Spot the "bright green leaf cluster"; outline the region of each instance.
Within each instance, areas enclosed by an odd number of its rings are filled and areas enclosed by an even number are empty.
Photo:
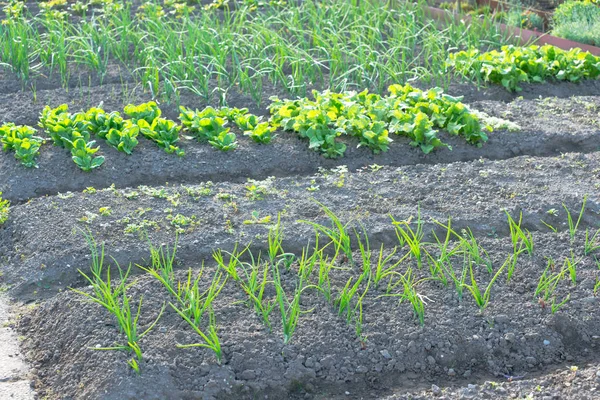
[[[420,147],[425,154],[431,152],[435,147],[446,146],[438,137],[435,128],[447,130],[450,134],[463,136],[469,143],[479,145],[487,140],[487,135],[483,132],[478,118],[461,102],[461,98],[455,98],[447,95],[439,88],[423,91],[407,85],[393,85],[389,87],[390,95],[385,97],[365,91],[361,92],[334,93],[327,91],[321,93],[313,91],[314,101],[306,98],[292,101],[273,98],[270,108],[272,125],[283,129],[297,132],[300,137],[309,139],[309,148],[320,151],[325,157],[334,158],[344,155],[346,145],[335,139],[344,134],[357,137],[360,142],[359,146],[366,146],[376,153],[388,151],[390,141],[389,133],[394,133],[411,138],[411,145]]]
[[[87,172],[99,167],[104,163],[105,159],[103,156],[93,156],[99,149],[99,147],[94,148],[95,141],[91,141],[87,142],[83,139],[79,138],[73,142],[73,147],[71,150],[73,160],[82,170]]]
[[[161,111],[156,102],[151,101],[136,106],[132,104],[128,104],[124,109],[124,113],[128,116],[135,122],[140,120],[144,120],[150,124],[152,124],[155,119],[161,116]]]
[[[121,130],[113,128],[109,130],[106,136],[107,143],[109,144],[118,150],[130,155],[138,143],[137,137],[141,129],[135,124],[128,120],[126,120]]]
[[[150,124],[144,120],[140,120],[136,123],[140,127],[140,132],[147,138],[157,143],[159,147],[164,148],[167,153],[175,153],[179,156],[182,156],[186,153],[181,149],[174,145],[179,141],[179,134],[181,126],[177,125],[174,121],[162,118],[157,118]]]
[[[241,130],[245,131],[249,131],[254,129],[261,121],[261,117],[251,114],[245,114],[243,115],[239,115],[235,118],[234,122]]]
[[[69,113],[67,104],[63,104],[58,107],[53,109],[46,105],[42,111],[40,117],[39,126],[45,130],[53,141],[54,145],[62,147],[71,150],[74,146],[74,142],[78,139],[82,139],[87,142],[90,138],[90,134],[87,122],[83,113],[77,113],[73,114]]]
[[[226,119],[230,122],[236,122],[237,119],[242,116],[247,115],[249,110],[246,108],[242,108],[242,109],[226,107],[221,107],[217,112],[218,116]]]
[[[120,114],[117,112],[106,113],[102,108],[90,108],[85,114],[85,119],[87,122],[87,128],[90,133],[95,134],[104,140],[111,129],[122,130],[124,126],[124,121]]]
[[[69,114],[67,105],[64,104],[54,109],[46,106],[41,113],[39,126],[45,129],[52,139],[55,145],[67,148],[71,151],[73,161],[84,171],[88,171],[97,168],[103,164],[105,160],[103,156],[97,156],[93,155],[100,149],[98,147],[94,148],[95,141],[90,141],[90,134],[89,125],[85,114],[81,113]]]
[[[10,203],[9,201],[2,198],[2,192],[0,192],[0,225],[4,223],[8,219]]]
[[[268,122],[260,122],[255,125],[251,128],[245,131],[244,134],[249,137],[255,142],[261,144],[268,144],[273,138],[272,134],[275,130],[275,128],[271,126]]]
[[[186,130],[193,134],[200,142],[207,142],[219,150],[226,151],[234,149],[237,147],[236,135],[230,131],[230,129],[225,127],[227,120],[221,116],[223,114],[210,106],[201,111],[197,110],[193,111],[180,105],[180,114],[179,118]]]
[[[521,82],[543,82],[549,79],[554,79],[562,81],[578,82],[584,79],[597,79],[600,75],[600,57],[576,48],[568,51],[549,45],[542,46],[516,47],[511,45],[502,47],[500,51],[495,50],[481,54],[477,48],[450,54],[446,66],[452,68],[460,74],[472,79],[477,79],[496,84],[500,84],[510,91],[521,91]]]
[[[136,124],[128,120],[124,120],[118,112],[106,113],[102,108],[90,108],[84,115],[87,130],[91,133],[95,134],[99,137],[106,140],[108,144],[116,149],[129,155],[132,154],[133,150],[138,144],[137,137],[139,133],[139,129]]]
[[[25,166],[30,168],[35,166],[37,169],[37,164],[35,160],[39,153],[40,148],[43,143],[43,138],[35,136],[36,130],[29,126],[17,126],[13,123],[8,123],[0,126],[0,140],[4,151],[15,151],[15,158],[21,162]]]

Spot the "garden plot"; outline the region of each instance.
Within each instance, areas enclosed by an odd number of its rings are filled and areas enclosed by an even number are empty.
[[[163,398],[170,395],[181,398],[251,398],[255,396],[332,398],[347,391],[355,396],[382,396],[422,378],[442,384],[454,376],[465,376],[467,382],[537,373],[557,364],[597,360],[598,332],[597,264],[592,236],[598,224],[598,154],[594,153],[544,157],[519,157],[504,161],[477,161],[393,168],[374,165],[353,173],[339,167],[313,176],[281,178],[239,184],[225,183],[101,190],[39,198],[12,208],[12,217],[3,230],[6,259],[3,279],[21,299],[45,298],[41,305],[21,316],[18,327],[29,362],[35,367],[37,393],[77,398]],[[208,333],[210,308],[221,347],[221,365],[211,349],[176,347],[202,342],[201,337],[167,303],[176,301],[163,284],[133,265],[127,291],[134,314],[142,297],[138,333],[152,327],[139,341],[142,357],[136,360],[137,375],[129,364],[134,354],[123,350],[97,350],[127,343],[111,314],[79,293],[60,288],[73,287],[92,293],[77,269],[87,272],[93,260],[82,233],[88,231],[105,247],[106,256],[114,256],[125,271],[130,263],[151,267],[150,242],[175,256],[173,281],[195,279],[202,270],[198,292],[203,293],[213,284],[223,287],[202,320],[201,328]],[[212,251],[222,248],[225,268],[231,263],[228,252],[241,251],[252,241],[251,251],[238,256],[241,263],[255,262],[255,267],[270,274],[268,238],[276,225],[277,214],[281,214],[282,249],[299,257],[288,266],[277,264],[282,288],[290,302],[302,279],[306,288],[297,300],[301,314],[287,344],[276,299],[276,285],[266,284],[263,302],[273,305],[266,322],[250,303],[241,283],[219,268]],[[366,267],[360,251],[336,259],[329,271],[329,298],[317,286],[322,266],[318,261],[310,274],[300,267],[303,246],[314,245],[314,228],[298,219],[331,226],[325,213],[310,197],[327,205],[348,227],[353,249],[359,249],[353,226],[364,248],[369,237],[370,268]],[[425,251],[438,260],[440,247],[424,244],[420,269],[408,241],[400,244],[390,214],[410,236],[421,225],[424,242],[435,242],[431,229],[444,244],[448,216],[452,216],[449,251],[470,236],[461,229],[471,228],[480,260],[465,264],[465,252],[458,250],[450,263],[454,273],[435,274]],[[515,250],[504,208],[518,222],[520,210],[527,210],[519,226],[533,242],[532,256],[523,248]],[[363,277],[347,308],[341,309],[340,297],[369,269],[375,273],[383,259],[378,283]],[[472,287],[469,264],[473,266],[473,277],[485,300],[478,306],[467,286],[458,291],[452,276]],[[409,279],[424,307],[416,309],[404,295],[403,279]],[[542,275],[559,284],[546,296]],[[511,255],[519,252],[510,280]],[[113,260],[111,269],[113,279],[119,275]],[[394,268],[403,278],[386,270],[400,260]],[[491,281],[489,297],[483,295]],[[262,248],[262,263],[256,262]]]
[[[510,235],[479,235],[476,242],[465,233],[462,252],[454,240],[446,250],[455,252],[442,268],[424,255],[422,260],[399,253],[385,246],[379,259],[380,248],[372,243],[361,252],[346,253],[335,261],[325,255],[315,257],[308,246],[304,258],[287,264],[288,256],[278,257],[271,263],[268,250],[251,258],[223,253],[223,267],[211,259],[202,266],[199,258],[171,266],[174,240],[163,246],[164,259],[140,261],[142,266],[155,270],[158,277],[175,282],[173,295],[159,279],[148,274],[131,276],[126,292],[134,314],[139,311],[138,333],[148,332],[135,342],[140,356],[126,350],[129,343],[108,312],[79,293],[68,291],[57,294],[20,319],[17,329],[29,339],[22,343],[30,362],[36,367],[40,394],[60,393],[66,397],[112,398],[163,398],[170,395],[180,398],[252,398],[256,396],[330,398],[346,391],[358,397],[384,394],[407,379],[463,376],[473,379],[488,379],[492,376],[519,376],[567,361],[596,360],[598,341],[597,261],[586,251],[582,221],[571,242],[570,231],[525,233],[533,245],[531,256],[524,248],[516,255]],[[214,336],[204,338],[183,319],[190,300],[181,288],[194,283],[199,275],[197,293],[205,293],[193,315],[205,314],[206,323],[199,326],[206,336],[211,332],[218,336],[219,348],[181,347],[197,343],[214,345]],[[435,245],[424,245],[422,249],[437,259],[441,256]],[[278,305],[278,294],[286,295],[285,306]],[[94,296],[90,287],[79,286],[83,293]],[[411,234],[417,227],[407,223],[404,231]],[[259,287],[250,289],[254,278]],[[475,301],[475,288],[482,291]],[[369,217],[362,222],[369,227]]]
[[[529,397],[594,398],[600,391],[599,369],[600,323],[600,147],[599,59],[576,51],[562,52],[553,48],[504,48],[500,53],[485,52],[510,43],[483,18],[466,27],[457,20],[442,28],[424,16],[421,4],[342,1],[298,2],[204,1],[194,6],[178,1],[125,4],[96,0],[91,3],[28,5],[30,14],[18,2],[3,10],[11,20],[0,26],[0,138],[5,150],[0,157],[0,282],[12,301],[9,325],[28,365],[10,375],[21,386],[30,378],[37,397],[53,399],[284,399]]]

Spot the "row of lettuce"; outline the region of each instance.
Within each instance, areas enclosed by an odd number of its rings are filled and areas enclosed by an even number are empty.
[[[521,91],[521,83],[540,83],[551,80],[574,82],[580,82],[587,79],[597,79],[600,75],[600,57],[576,48],[566,51],[551,45],[522,47],[512,46],[504,46],[499,50],[484,52],[474,49],[451,53],[447,62],[449,68],[470,79],[481,82],[487,82],[501,85],[509,91]]]
[[[218,109],[207,107],[201,111],[180,107],[179,123],[162,117],[162,113],[157,103],[153,101],[137,105],[130,104],[124,107],[124,117],[118,111],[107,112],[100,108],[91,108],[86,111],[71,113],[66,104],[53,108],[46,106],[41,113],[39,124],[46,136],[38,136],[38,131],[30,126],[8,123],[0,126],[0,138],[4,151],[13,151],[16,159],[27,167],[37,167],[36,159],[45,140],[50,139],[54,145],[69,150],[76,165],[86,172],[99,167],[105,162],[104,156],[98,155],[99,147],[92,138],[101,139],[120,152],[130,155],[139,143],[140,134],[168,152],[182,157],[185,153],[178,145],[182,130],[200,142],[207,143],[221,151],[234,150],[238,145],[237,136],[227,124],[233,124],[253,141],[259,144],[269,144],[277,129],[295,132],[301,137],[308,140],[310,148],[319,151],[324,157],[333,158],[343,156],[347,146],[337,138],[343,135],[355,136],[359,141],[359,146],[367,147],[375,153],[386,152],[392,139],[388,136],[392,133],[410,138],[410,144],[427,153],[438,147],[450,147],[440,139],[438,129],[444,129],[451,135],[463,137],[468,143],[479,146],[488,139],[484,131],[492,128],[482,127],[477,115],[461,102],[461,98],[449,96],[439,87],[425,91],[406,85],[391,85],[387,97],[365,91],[358,93],[313,92],[314,99],[281,100],[273,96],[269,109],[271,117],[267,122],[243,109],[224,107]]]

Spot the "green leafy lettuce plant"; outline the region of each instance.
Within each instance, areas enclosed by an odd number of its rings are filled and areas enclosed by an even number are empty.
[[[40,147],[43,143],[43,138],[35,136],[36,131],[34,128],[27,126],[17,126],[12,123],[8,123],[0,126],[0,140],[4,151],[15,151],[15,158],[21,162],[26,167],[37,167],[37,164],[35,160],[39,154]]]
[[[129,104],[124,107],[124,113],[128,116],[135,122],[140,120],[144,120],[150,124],[155,120],[153,119],[160,117],[161,111],[156,102],[150,101],[151,102],[144,103],[137,105]]]
[[[182,157],[186,152],[175,145],[179,140],[179,133],[181,129],[181,126],[177,125],[174,121],[163,118],[157,118],[150,124],[144,120],[139,120],[137,124],[140,128],[140,132],[147,138],[155,142],[160,147],[164,149],[168,153],[174,153]]]

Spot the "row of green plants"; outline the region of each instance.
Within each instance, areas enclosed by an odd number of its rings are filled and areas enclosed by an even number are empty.
[[[222,151],[234,150],[238,145],[237,136],[226,124],[232,123],[254,142],[260,144],[270,143],[277,128],[297,132],[299,136],[309,140],[309,147],[329,158],[337,158],[344,154],[347,145],[336,139],[343,134],[359,138],[359,146],[369,147],[375,154],[387,151],[391,140],[389,132],[409,138],[412,146],[419,147],[426,155],[438,147],[450,147],[439,138],[437,129],[445,129],[450,135],[463,137],[470,144],[481,146],[488,138],[484,130],[491,131],[491,126],[482,126],[479,116],[462,103],[461,98],[446,95],[440,87],[424,91],[408,85],[390,85],[388,97],[366,91],[339,93],[313,91],[314,99],[282,100],[274,97],[269,108],[272,117],[267,121],[249,112],[247,108],[207,107],[201,111],[180,106],[179,125],[174,121],[160,117],[162,113],[157,103],[153,101],[137,105],[129,104],[123,108],[127,119],[118,112],[108,112],[97,106],[81,112],[71,113],[66,104],[53,108],[46,106],[41,112],[39,124],[55,145],[69,150],[76,165],[85,172],[102,166],[106,158],[96,154],[99,150],[92,136],[103,140],[118,151],[131,155],[138,143],[140,134],[168,152],[182,156],[186,153],[177,146],[182,128],[200,142],[205,142]],[[36,158],[45,139],[35,136],[35,128],[8,123],[0,127],[0,140],[5,151],[15,151],[15,156],[25,167],[37,167]]]
[[[588,0],[582,1],[567,0],[556,8],[552,16],[553,24],[552,34],[556,36],[579,42],[596,46],[600,46],[600,7],[594,2]]]
[[[96,154],[99,150],[92,136],[105,140],[110,146],[123,153],[130,155],[139,143],[138,136],[141,135],[157,144],[167,152],[182,156],[186,153],[176,145],[179,141],[182,126],[169,119],[161,118],[162,113],[156,102],[151,101],[137,105],[130,104],[124,107],[124,113],[128,120],[117,111],[107,112],[98,106],[85,111],[70,113],[66,104],[53,108],[46,106],[41,112],[39,124],[55,145],[70,150],[73,160],[82,170],[87,171],[100,167],[104,162],[105,158]],[[225,127],[228,121],[233,121],[251,139],[257,143],[266,144],[271,141],[275,129],[267,122],[262,122],[261,118],[249,113],[247,109],[242,109],[223,107],[218,110],[208,107],[202,111],[192,111],[181,106],[180,119],[184,128],[200,141],[206,141],[218,149],[225,151],[233,149],[237,146],[236,136]],[[6,123],[0,127],[0,141],[5,151],[14,151],[17,159],[26,167],[37,167],[36,159],[40,152],[40,148],[45,141],[42,137],[36,136],[37,130],[29,126],[18,126],[13,123]]]
[[[311,311],[302,308],[302,299],[309,292],[321,295],[337,314],[353,327],[358,340],[365,345],[368,338],[363,329],[363,307],[366,296],[397,299],[399,304],[409,303],[418,324],[424,325],[428,299],[420,287],[426,282],[436,282],[446,287],[453,286],[461,302],[465,293],[469,293],[482,314],[489,305],[496,282],[503,278],[508,285],[515,277],[520,257],[535,255],[533,235],[522,226],[522,214],[515,218],[506,212],[512,251],[501,265],[495,268],[490,256],[469,228],[458,231],[452,227],[451,217],[447,222],[433,221],[443,234],[432,231],[433,242],[425,242],[424,222],[419,211],[415,219],[392,220],[399,244],[391,250],[371,248],[366,232],[350,228],[351,221],[344,223],[323,204],[317,203],[328,218],[330,223],[321,224],[310,221],[298,221],[314,227],[314,240],[308,243],[299,256],[285,252],[283,248],[284,237],[280,219],[269,229],[266,250],[257,254],[251,253],[251,243],[244,247],[235,246],[231,251],[214,250],[213,258],[218,267],[212,276],[205,278],[204,265],[196,275],[190,269],[183,280],[177,279],[174,268],[177,246],[177,238],[173,247],[150,245],[150,266],[137,266],[161,283],[170,299],[169,306],[198,334],[198,343],[177,344],[179,348],[200,347],[210,349],[220,364],[224,358],[214,311],[214,302],[229,281],[244,294],[243,304],[259,318],[270,333],[275,326],[281,327],[284,345],[291,341],[302,315]],[[153,328],[164,311],[165,303],[150,326],[140,334],[139,320],[142,298],[138,301],[137,312],[130,306],[135,302],[127,295],[129,270],[123,272],[119,267],[120,283],[111,283],[110,268],[105,271],[102,266],[103,250],[99,251],[91,236],[87,236],[92,252],[92,274],[82,274],[92,286],[92,291],[76,291],[105,308],[116,317],[120,330],[126,335],[127,345],[118,344],[103,349],[128,351],[134,354],[128,363],[138,372],[142,354],[138,341]],[[570,299],[568,291],[578,283],[577,267],[585,258],[600,250],[600,228],[594,233],[587,228],[585,254],[577,258],[573,250],[561,265],[550,258],[535,288],[533,300],[552,313],[558,312]],[[584,212],[586,197],[577,216],[565,206],[572,246]],[[600,289],[600,278],[592,291],[598,296]],[[276,325],[272,317],[273,313],[278,314]],[[595,262],[600,270],[600,261]]]
[[[449,54],[446,67],[465,77],[481,82],[500,84],[509,91],[520,91],[522,82],[540,83],[549,80],[580,82],[585,79],[597,79],[600,75],[600,57],[576,48],[566,51],[550,45],[541,46],[518,47],[510,45],[502,47],[500,51],[494,50],[487,52],[482,52],[474,48]]]
[[[477,115],[473,113],[461,102],[462,98],[445,94],[441,88],[434,88],[424,92],[408,84],[389,86],[389,96],[381,96],[367,91],[339,93],[313,91],[314,99],[282,100],[272,96],[269,109],[272,115],[271,120],[272,124],[285,130],[297,132],[299,136],[309,140],[309,148],[319,151],[327,158],[336,158],[342,156],[347,146],[335,139],[342,135],[356,136],[360,142],[359,146],[366,146],[376,154],[387,151],[391,140],[389,132],[409,138],[412,146],[419,147],[426,155],[438,147],[450,147],[439,138],[437,129],[444,129],[451,135],[463,137],[470,144],[481,146],[488,138],[484,130],[492,131],[490,126],[482,127]]]
[[[208,107],[201,111],[197,110],[193,111],[180,105],[180,114],[179,118],[185,129],[201,142],[207,142],[217,149],[224,151],[235,149],[237,146],[237,137],[226,125],[231,122],[235,124],[247,136],[256,143],[261,144],[267,144],[271,142],[275,128],[268,122],[263,122],[261,117],[249,113],[247,108],[240,109],[236,108],[222,107],[217,110],[212,107]]]
[[[194,93],[209,101],[215,98],[226,100],[241,91],[258,103],[265,100],[265,89],[273,85],[294,95],[306,96],[311,88],[317,87],[340,91],[354,90],[366,87],[381,94],[390,84],[417,80],[438,85],[447,84],[450,79],[443,67],[447,52],[453,48],[499,46],[510,41],[485,21],[475,21],[468,25],[455,21],[441,30],[424,12],[421,4],[400,1],[392,8],[387,1],[321,0],[291,1],[284,7],[266,5],[257,12],[249,12],[248,8],[232,9],[226,12],[211,10],[178,18],[149,12],[141,18],[135,16],[136,9],[128,2],[123,3],[121,8],[102,13],[94,12],[83,18],[72,20],[30,15],[25,11],[19,16],[8,18],[0,27],[0,65],[14,72],[35,92],[35,78],[58,76],[66,87],[76,71],[98,76],[101,81],[113,64],[125,65],[140,86],[150,91],[153,98],[178,100],[181,92]],[[128,91],[125,82],[122,91]]]

